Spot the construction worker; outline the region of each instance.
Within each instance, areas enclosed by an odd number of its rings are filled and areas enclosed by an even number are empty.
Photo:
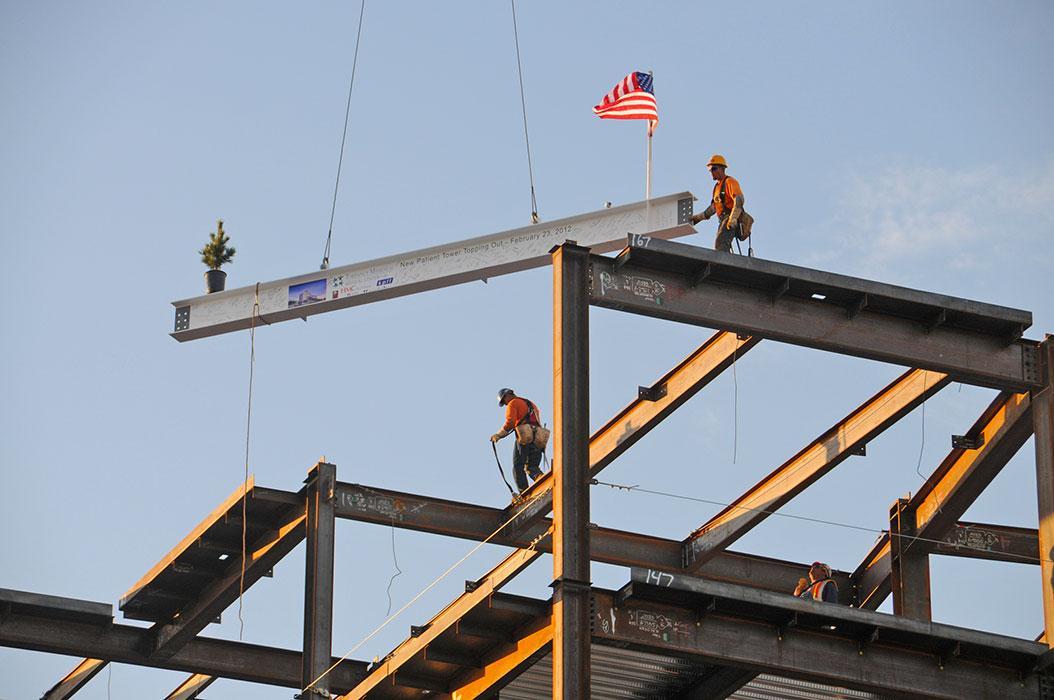
[[[716,214],[720,220],[714,246],[715,250],[731,252],[733,237],[744,240],[748,237],[754,219],[743,211],[744,197],[739,181],[726,174],[727,162],[723,156],[715,154],[710,159],[707,166],[715,183],[711,203],[702,213],[694,215],[691,220],[694,225],[703,220],[707,220]]]
[[[541,426],[539,411],[532,401],[516,396],[511,388],[501,388],[498,393],[498,406],[504,406],[506,411],[506,419],[500,431],[491,436],[491,441],[495,443],[511,433],[517,433],[513,454],[513,472],[518,489],[521,493],[528,488],[528,475],[533,480],[537,480],[542,474],[540,467],[543,451],[534,441],[534,429]],[[520,439],[523,434],[529,435],[529,439]],[[525,426],[530,426],[530,430],[524,430]]]
[[[833,580],[831,566],[817,561],[812,564],[808,572],[808,579],[800,578],[793,594],[797,597],[831,603],[838,603],[838,590],[837,583]]]

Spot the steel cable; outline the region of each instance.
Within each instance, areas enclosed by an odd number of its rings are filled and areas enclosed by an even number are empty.
[[[524,129],[530,185],[532,223],[538,223],[539,219],[533,175],[533,171],[527,124],[527,114],[525,102],[525,93],[522,72],[522,67],[518,37],[518,30],[515,7],[515,0],[510,0],[511,5],[519,82]]]

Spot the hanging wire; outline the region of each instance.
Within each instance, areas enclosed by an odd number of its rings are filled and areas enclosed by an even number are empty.
[[[738,335],[733,350],[733,355],[732,370],[734,390],[734,427],[733,456],[732,463],[736,464],[738,441],[738,382],[736,372],[736,363],[738,347]]]
[[[394,580],[403,573],[398,563],[395,544],[395,519],[393,515],[391,526],[391,538],[393,561],[396,571],[390,578],[386,592],[388,599],[388,605],[386,613],[386,617],[390,615],[392,604],[391,590]]]
[[[300,695],[306,693],[351,655],[409,608],[468,559],[476,552],[495,537],[511,523],[515,521],[528,507],[548,492],[540,492],[529,499],[508,519],[484,539],[479,542],[468,552],[449,567],[394,613],[386,617],[381,623],[334,663],[308,684],[300,690]]]
[[[921,406],[921,441],[916,471],[919,476],[924,480],[927,478],[921,471],[921,466],[924,452],[926,432],[925,428],[926,402],[924,399]],[[927,388],[926,383],[928,375],[923,373],[923,394],[924,396]]]
[[[884,534],[905,539],[942,545],[949,545],[946,541],[923,537],[890,532],[885,530],[845,523],[808,516],[786,513],[760,508],[745,506],[685,495],[643,488],[638,485],[626,485],[591,479],[590,484],[604,486],[623,491],[632,491],[721,507],[780,517],[878,534]],[[1029,562],[1045,562],[1050,560],[1026,555],[1004,552],[1005,556],[1014,557]],[[956,544],[959,549],[973,550],[990,553],[990,550],[963,544]],[[980,531],[989,532],[980,528],[972,528]]]
[[[239,640],[241,640],[244,632],[244,622],[242,614],[245,575],[247,556],[247,506],[248,490],[244,485],[248,482],[249,474],[250,436],[255,357],[255,327],[260,308],[259,295],[259,282],[255,289],[255,298],[251,316],[250,337],[250,353],[246,429],[244,470],[243,481],[241,550],[241,566],[239,580],[239,604],[238,608],[239,630]]]
[[[532,223],[539,223],[539,218],[533,176],[533,171],[527,124],[527,114],[525,100],[525,94],[522,71],[515,6],[515,0],[510,0],[511,5],[519,82],[526,148],[530,183]]]
[[[323,258],[320,269],[324,270],[328,269],[336,204],[347,132],[349,121],[351,100],[356,70],[364,12],[365,0],[362,0],[356,40],[346,108],[345,120],[343,129],[335,183],[328,232],[323,254]]]

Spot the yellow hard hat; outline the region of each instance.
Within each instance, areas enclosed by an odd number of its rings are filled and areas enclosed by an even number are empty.
[[[708,168],[716,165],[717,166],[727,167],[727,163],[725,158],[721,155],[715,154],[710,159],[707,165]]]

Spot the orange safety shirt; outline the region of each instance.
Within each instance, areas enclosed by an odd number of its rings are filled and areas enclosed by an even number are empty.
[[[528,423],[534,425],[540,425],[537,407],[535,407],[533,412],[529,411],[532,404],[527,400],[520,397],[515,397],[506,404],[506,420],[502,429],[507,432],[512,430],[526,418]]]
[[[734,207],[736,197],[744,195],[740,186],[736,179],[730,176],[726,176],[723,180],[715,184],[712,197],[712,202],[716,213],[719,217],[723,216],[725,212],[730,212]]]

